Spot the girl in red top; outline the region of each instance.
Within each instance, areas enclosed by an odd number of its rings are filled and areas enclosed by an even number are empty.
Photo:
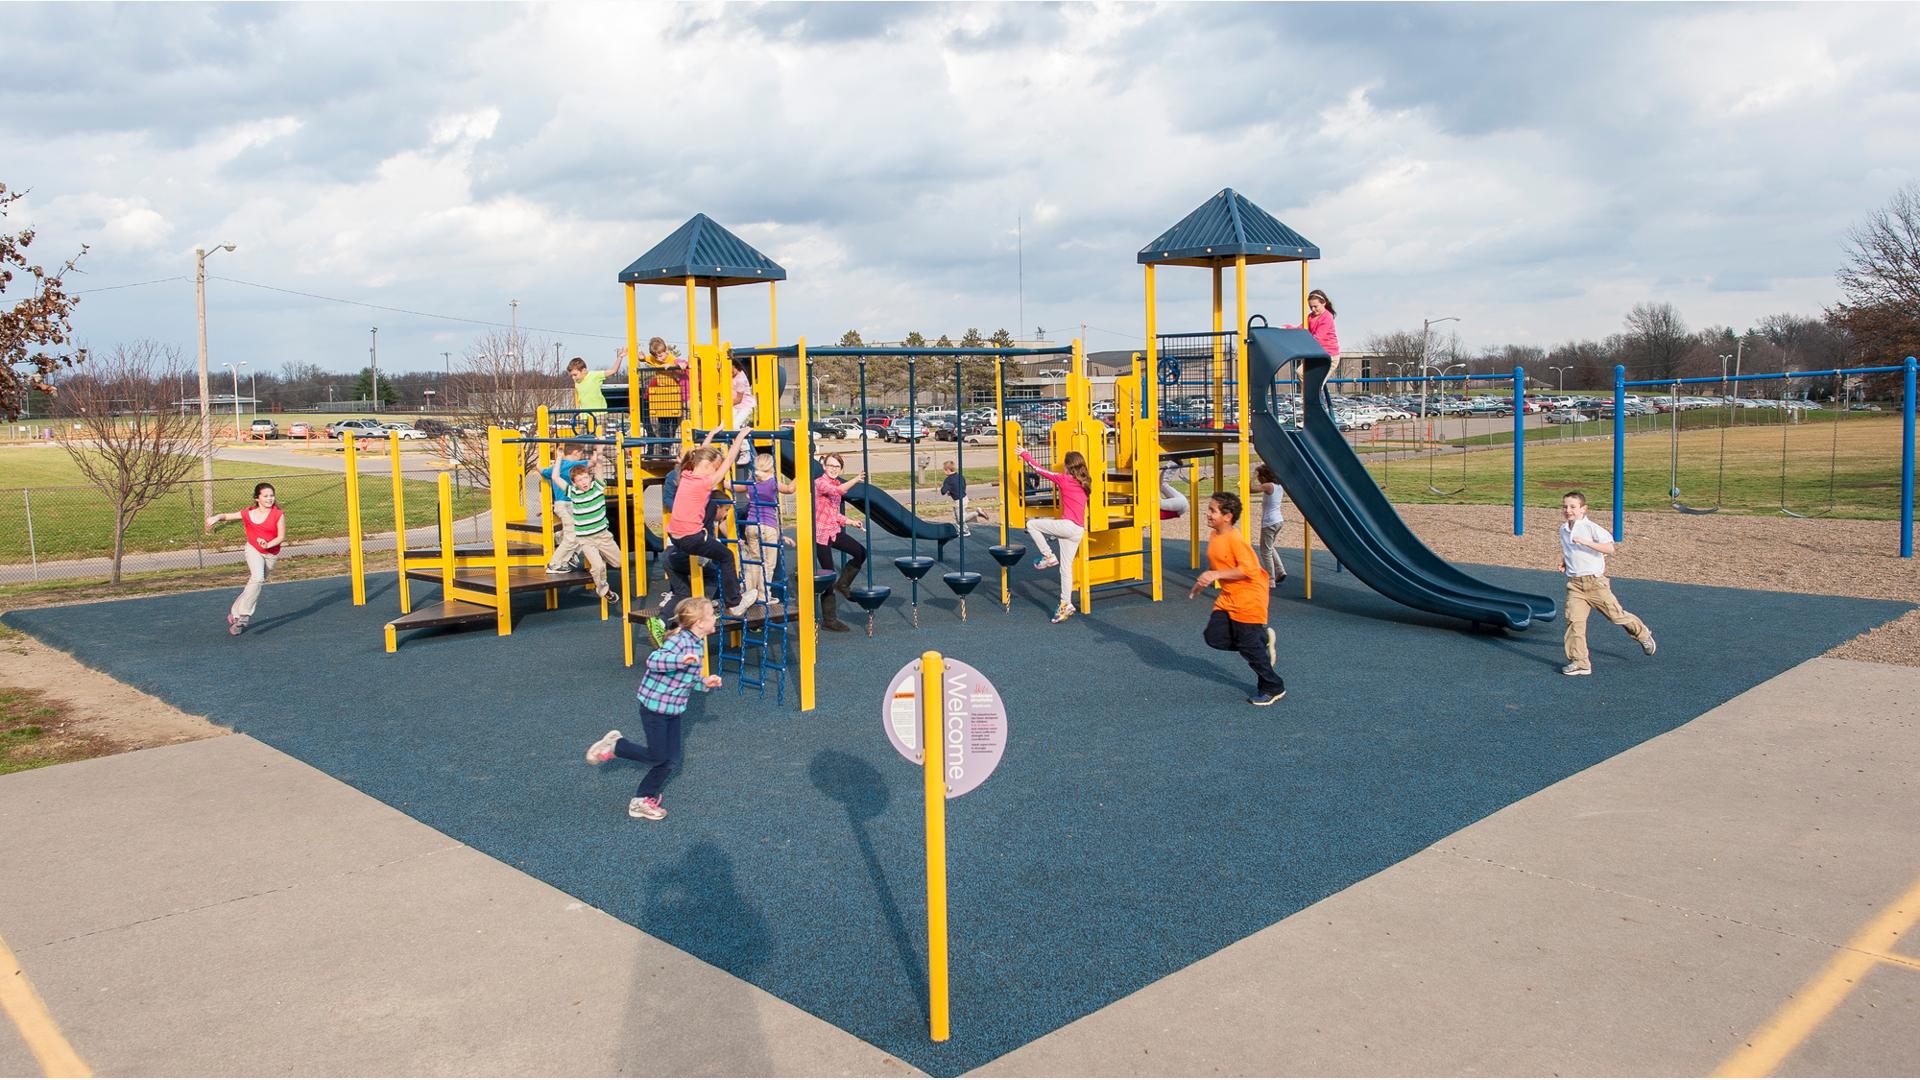
[[[1037,571],[1059,567],[1060,601],[1051,621],[1057,624],[1072,616],[1073,573],[1075,556],[1084,536],[1087,504],[1092,485],[1091,473],[1082,454],[1076,451],[1066,453],[1062,459],[1063,472],[1057,473],[1041,468],[1028,450],[1022,449],[1019,457],[1041,477],[1053,483],[1058,491],[1061,510],[1061,517],[1027,517],[1027,529],[1039,556],[1033,565]],[[1057,559],[1048,542],[1047,537],[1053,537],[1060,545]]]
[[[244,555],[250,572],[246,587],[232,605],[227,619],[231,635],[240,635],[254,615],[259,595],[282,550],[286,535],[285,514],[276,506],[276,491],[270,483],[262,482],[254,487],[254,505],[242,511],[209,516],[204,524],[208,533],[222,521],[241,521],[245,532]]]
[[[814,538],[817,563],[822,570],[834,570],[833,551],[838,550],[846,556],[834,582],[821,593],[820,623],[823,629],[840,632],[850,628],[837,617],[837,594],[848,597],[851,584],[866,561],[868,550],[846,530],[848,521],[843,512],[843,502],[846,489],[862,478],[863,474],[844,475],[844,459],[837,452],[819,456],[821,471],[814,481]]]

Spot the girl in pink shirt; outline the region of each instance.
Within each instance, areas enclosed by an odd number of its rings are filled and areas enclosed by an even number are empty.
[[[1084,536],[1087,506],[1092,484],[1090,472],[1083,456],[1077,452],[1068,452],[1062,460],[1063,473],[1051,472],[1040,467],[1029,451],[1022,449],[1020,458],[1040,476],[1052,482],[1058,491],[1062,517],[1028,517],[1027,523],[1028,532],[1040,557],[1034,563],[1035,569],[1044,570],[1059,567],[1060,603],[1051,621],[1058,624],[1072,615],[1073,571],[1075,555]],[[1060,553],[1057,559],[1046,540],[1050,536],[1059,541]]]
[[[690,572],[692,558],[707,559],[719,574],[728,615],[740,616],[760,598],[758,590],[743,590],[733,555],[715,522],[706,513],[711,492],[727,471],[729,458],[744,448],[749,432],[738,432],[730,448],[724,452],[712,444],[715,432],[710,430],[701,445],[685,453],[680,464],[681,475],[668,521],[668,566],[670,595],[678,597],[691,597]]]
[[[1328,296],[1322,290],[1314,289],[1308,295],[1309,317],[1305,326],[1331,357],[1336,359],[1341,355],[1335,325],[1335,311]]]
[[[254,505],[242,511],[212,515],[205,520],[207,532],[223,521],[238,521],[243,524],[245,539],[244,556],[250,572],[246,587],[230,608],[227,619],[230,634],[238,635],[244,632],[255,612],[260,593],[281,552],[286,535],[285,514],[276,506],[277,495],[271,483],[261,482],[254,487]]]
[[[844,475],[844,461],[838,453],[828,453],[820,457],[821,474],[814,479],[814,539],[817,564],[823,570],[833,571],[833,550],[839,550],[847,557],[832,585],[821,592],[821,627],[830,631],[845,631],[850,628],[837,618],[837,596],[849,596],[850,585],[867,558],[867,549],[846,530],[848,520],[841,511],[846,488],[860,479],[863,474]]]

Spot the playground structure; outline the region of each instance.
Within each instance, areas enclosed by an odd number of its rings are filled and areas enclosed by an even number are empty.
[[[604,387],[608,410],[539,409],[530,435],[504,429],[488,431],[489,542],[453,545],[449,477],[439,479],[440,544],[423,550],[407,549],[397,436],[388,438],[394,471],[400,614],[384,630],[389,653],[403,631],[490,621],[501,635],[512,633],[514,596],[542,592],[548,611],[558,607],[558,590],[588,583],[588,574],[546,574],[555,546],[554,518],[544,489],[531,510],[526,496],[563,442],[606,447],[608,509],[623,555],[619,585],[624,662],[635,662],[634,628],[663,613],[648,604],[649,554],[679,557],[662,546],[670,507],[662,500],[658,535],[646,523],[645,489],[663,484],[682,454],[709,433],[729,438],[736,423],[748,429],[752,454],[768,453],[795,486],[795,547],[766,578],[765,594],[743,615],[722,617],[717,663],[745,689],[772,686],[782,701],[791,670],[803,711],[814,708],[818,598],[833,572],[800,573],[811,562],[814,405],[809,365],[815,357],[854,357],[859,363],[862,416],[867,412],[867,364],[905,362],[909,410],[916,408],[922,364],[952,362],[955,405],[960,405],[962,358],[990,358],[999,418],[997,465],[1003,509],[991,555],[1000,568],[1000,606],[1011,611],[1011,572],[1026,552],[1009,534],[1058,504],[1018,464],[1023,448],[1055,467],[1071,451],[1083,455],[1093,477],[1085,539],[1076,552],[1076,607],[1089,615],[1095,593],[1134,589],[1160,601],[1164,568],[1160,482],[1163,467],[1186,468],[1195,507],[1201,504],[1199,464],[1210,464],[1214,492],[1232,470],[1243,506],[1250,507],[1253,457],[1273,468],[1302,514],[1305,547],[1318,532],[1344,568],[1395,601],[1478,624],[1518,629],[1555,614],[1552,600],[1494,588],[1445,564],[1407,529],[1334,425],[1320,399],[1328,386],[1393,382],[1386,378],[1329,379],[1330,358],[1304,332],[1271,328],[1247,310],[1248,266],[1298,262],[1302,324],[1314,244],[1227,188],[1142,249],[1148,346],[1116,386],[1112,416],[1095,418],[1082,343],[1048,348],[808,348],[804,337],[788,345],[735,346],[720,335],[720,289],[763,282],[768,286],[770,335],[777,341],[776,287],[786,271],[701,214],[621,271],[627,318],[627,384]],[[966,539],[955,525],[926,520],[918,512],[917,485],[906,507],[869,479],[848,487],[844,501],[862,512],[869,553],[874,526],[908,540],[910,553],[895,559],[918,627],[919,589],[954,544],[959,561],[941,577],[966,619],[966,599],[983,581],[965,565]],[[645,283],[684,289],[689,355],[683,367],[641,351],[635,291]],[[1155,276],[1159,266],[1189,266],[1212,271],[1212,330],[1161,333]],[[1009,399],[1005,362],[1031,356],[1061,356],[1069,362],[1063,399]],[[1911,556],[1914,361],[1904,367],[1744,376],[1744,380],[1906,372],[1902,556]],[[747,476],[737,469],[719,509],[719,530],[745,570],[739,518],[754,509]],[[346,449],[355,604],[365,603],[356,449],[350,437]],[[848,592],[869,618],[893,597],[869,557],[864,582]],[[1514,410],[1514,534],[1523,532],[1524,412]],[[1620,457],[1625,410],[1615,408],[1614,534],[1623,534]],[[798,417],[790,430],[780,427],[779,405],[790,372],[798,392]],[[1291,385],[1300,396],[1291,427],[1276,417],[1276,396]],[[409,581],[440,584],[440,602],[415,609]],[[1676,387],[1715,379],[1628,382],[1616,372],[1616,405],[1630,386]],[[747,375],[751,407],[737,414],[731,397],[735,369]],[[1224,271],[1234,268],[1235,330],[1225,329]],[[695,596],[708,591],[697,559],[687,570]],[[700,340],[699,293],[707,291],[707,340]],[[1525,395],[1526,373],[1517,367],[1511,377],[1516,402]],[[868,473],[868,437],[862,433],[861,472]],[[1188,559],[1199,566],[1198,529]]]

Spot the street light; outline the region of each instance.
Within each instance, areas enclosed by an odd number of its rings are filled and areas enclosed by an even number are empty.
[[[371,393],[372,400],[371,405],[372,411],[377,413],[379,409],[378,376],[377,363],[377,337],[378,327],[371,327],[370,352]]]
[[[251,411],[257,418],[259,413],[257,391],[257,371],[250,373],[250,388],[249,392]]]
[[[1571,369],[1574,365],[1548,365],[1549,370],[1555,370],[1558,374],[1558,380],[1559,392],[1564,394],[1564,372]]]
[[[247,366],[247,362],[240,362],[237,368],[234,364],[223,362],[221,366],[229,369],[232,374],[233,388],[233,401],[235,433],[234,437],[239,439],[240,417],[240,412],[238,396],[238,368],[243,368]]]
[[[213,455],[209,396],[208,352],[206,328],[205,279],[205,261],[210,252],[198,246],[195,250],[197,319],[198,327],[198,367],[202,445],[203,507],[207,518],[213,515]],[[237,249],[235,244],[226,241],[213,250],[232,252]]]
[[[1423,377],[1422,388],[1421,415],[1424,420],[1427,415],[1428,382],[1427,373],[1431,365],[1429,358],[1430,351],[1429,338],[1431,326],[1450,321],[1459,322],[1459,317],[1448,316],[1435,319],[1423,319],[1421,369]]]

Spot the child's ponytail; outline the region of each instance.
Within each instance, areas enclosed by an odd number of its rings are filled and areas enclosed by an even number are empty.
[[[1090,496],[1093,484],[1091,474],[1084,457],[1078,451],[1066,453],[1062,464],[1063,470],[1081,486],[1084,492]]]

